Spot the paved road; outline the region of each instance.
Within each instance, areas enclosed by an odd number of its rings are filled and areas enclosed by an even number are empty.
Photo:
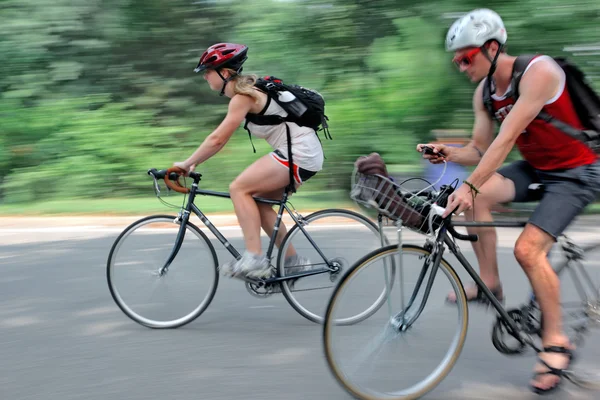
[[[263,299],[251,297],[239,281],[222,279],[216,296],[208,310],[194,322],[178,330],[151,330],[138,325],[124,316],[113,303],[106,286],[105,265],[108,250],[119,232],[116,228],[56,226],[25,230],[15,228],[0,230],[0,266],[0,399],[34,400],[175,399],[350,399],[336,383],[326,366],[322,352],[320,327],[299,316],[280,296]],[[532,355],[510,358],[497,353],[491,344],[489,334],[493,315],[476,308],[471,311],[469,334],[461,358],[452,372],[427,399],[535,399],[526,389],[534,359]],[[526,296],[526,280],[516,264],[510,248],[516,236],[508,230],[501,230],[500,257],[508,305],[516,305]],[[552,398],[563,399],[596,399],[600,394],[565,385],[565,390]],[[588,224],[573,227],[574,236],[591,239],[598,236],[599,230]],[[593,343],[586,347],[585,363],[595,362],[600,354],[600,348]],[[469,259],[474,260],[466,243],[463,247]],[[343,241],[345,233],[337,231],[335,235]],[[231,241],[237,246],[242,246],[238,237]],[[407,235],[407,240],[418,241],[414,235]],[[226,254],[219,248],[220,258]]]

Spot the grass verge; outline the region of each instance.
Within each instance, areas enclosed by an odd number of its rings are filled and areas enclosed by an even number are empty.
[[[32,202],[34,203],[0,205],[0,216],[51,215],[143,215],[173,211],[174,209],[162,203],[155,197],[141,197],[139,198],[72,199]],[[349,199],[347,192],[339,191],[328,191],[326,192],[310,192],[304,193],[298,192],[291,197],[290,202],[296,209],[304,211],[314,211],[327,208],[356,208],[355,204]],[[207,196],[197,196],[194,203],[205,213],[233,213],[233,206],[230,199]],[[183,204],[184,195],[172,194],[162,199],[178,208]]]

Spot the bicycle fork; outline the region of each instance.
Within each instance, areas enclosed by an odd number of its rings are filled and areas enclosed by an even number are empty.
[[[160,269],[158,273],[159,278],[166,275],[171,264],[177,255],[180,249],[182,244],[185,237],[186,230],[186,226],[190,216],[190,210],[182,210],[178,215],[172,222],[180,225],[174,245],[164,265]]]
[[[425,256],[423,264],[415,286],[407,305],[405,302],[404,292],[404,276],[402,254],[403,256],[402,245],[402,221],[397,221],[398,243],[398,273],[399,277],[401,312],[392,317],[391,322],[392,326],[398,331],[402,332],[408,330],[421,314],[426,304],[433,285],[434,280],[442,258],[444,246],[438,246],[437,243],[433,243],[433,248],[430,254]],[[427,274],[430,269],[430,274],[425,287],[423,297],[418,307],[412,316],[408,312],[413,306]],[[388,300],[390,315],[392,314],[390,302]],[[391,291],[391,284],[389,288]]]

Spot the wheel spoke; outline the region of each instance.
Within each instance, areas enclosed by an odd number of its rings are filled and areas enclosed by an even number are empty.
[[[423,248],[411,245],[403,245],[400,254],[396,246],[386,246],[368,254],[354,264],[336,287],[328,304],[323,333],[326,360],[333,374],[341,385],[357,398],[406,400],[419,398],[434,388],[450,372],[463,348],[467,330],[468,311],[464,288],[452,267],[443,258],[433,277],[429,268],[423,278],[422,270],[429,265],[422,263],[422,256],[431,254]],[[381,267],[401,254],[403,259],[395,265],[402,265],[405,274],[401,281],[386,294],[386,298],[394,298],[391,310],[387,307],[358,324],[344,325],[338,322],[337,313],[374,284],[369,279],[369,270],[380,272]],[[457,301],[453,308],[444,302],[448,288],[440,289],[439,284],[447,284],[457,295]],[[390,291],[401,290],[405,302],[398,302]],[[405,313],[407,321],[417,317],[408,327],[400,321]],[[428,282],[433,285],[426,299],[423,295]],[[410,309],[397,309],[402,304]]]
[[[345,210],[323,210],[304,217],[301,227],[296,225],[291,228],[282,242],[278,258],[278,271],[280,276],[293,275],[296,271],[288,270],[285,265],[285,255],[294,250],[298,256],[311,260],[311,268],[320,268],[328,264],[339,269],[337,273],[326,272],[300,278],[291,283],[285,280],[281,285],[282,291],[290,305],[304,317],[316,323],[322,323],[324,319],[324,310],[333,289],[345,271],[360,257],[381,246],[381,238],[378,227],[369,219],[360,214]],[[381,292],[359,310],[343,318],[340,322],[351,324],[366,318],[385,303],[385,285],[381,285]],[[390,268],[390,279],[393,279],[394,269]],[[312,245],[311,240],[315,242],[318,250]],[[311,293],[303,296],[304,291]],[[315,291],[320,291],[318,296]]]
[[[184,325],[194,320],[207,308],[215,294],[218,282],[216,254],[210,240],[194,225],[188,222],[185,227],[187,231],[176,258],[172,262],[167,272],[161,276],[160,271],[172,250],[181,225],[173,223],[174,216],[150,216],[135,222],[125,229],[113,244],[107,264],[107,278],[111,295],[118,306],[129,318],[142,325],[154,328],[171,328]],[[135,272],[142,269],[141,274]]]

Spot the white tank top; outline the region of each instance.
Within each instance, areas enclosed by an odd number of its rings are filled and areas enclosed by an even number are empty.
[[[290,130],[290,134],[292,141],[292,150],[293,162],[300,167],[309,171],[317,172],[322,169],[324,157],[321,144],[314,130],[308,127],[300,126],[292,122],[287,122]],[[278,150],[288,158],[287,151],[287,140],[286,127],[284,123],[276,125],[258,125],[248,121],[247,127],[253,136],[266,140],[273,149]],[[267,97],[267,102],[264,109],[258,115],[277,115],[285,117],[289,114],[278,104],[269,97]]]

